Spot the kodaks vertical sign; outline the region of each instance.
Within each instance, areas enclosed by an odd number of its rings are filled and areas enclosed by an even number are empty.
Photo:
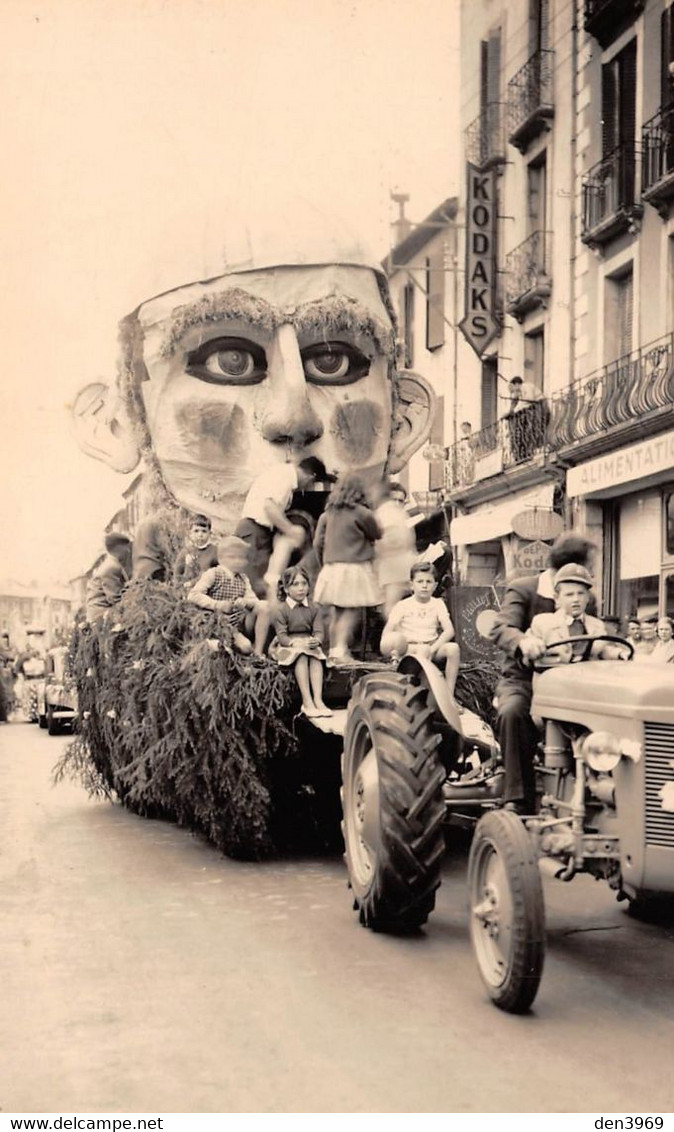
[[[482,173],[473,164],[467,163],[466,249],[465,274],[465,314],[459,326],[466,339],[480,357],[488,345],[500,332],[500,324],[494,316],[496,285],[496,183],[494,170]]]

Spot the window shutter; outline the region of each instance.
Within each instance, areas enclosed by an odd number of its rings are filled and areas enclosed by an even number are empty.
[[[481,428],[483,429],[493,425],[497,418],[497,373],[495,359],[486,359],[482,364],[481,409]]]
[[[549,0],[530,0],[529,11],[529,39],[530,55],[541,49],[547,49],[549,44]]]
[[[674,81],[669,72],[669,65],[674,59],[674,19],[672,19],[673,7],[668,7],[661,13],[661,107],[669,106],[674,97]]]
[[[619,66],[620,97],[619,120],[619,144],[634,145],[636,133],[636,40],[632,40],[620,54],[616,60]]]
[[[616,86],[616,73],[615,62],[613,61],[602,67],[602,156],[605,158],[612,153],[618,143],[616,124],[617,95]]]
[[[437,349],[445,343],[445,323],[444,319],[445,291],[444,246],[427,258],[427,270],[426,274],[427,286],[427,302],[426,343],[427,349],[432,350]]]
[[[618,292],[617,296],[618,302],[618,356],[623,357],[631,353],[632,349],[633,333],[633,277],[631,273],[621,279],[618,284]]]
[[[487,44],[488,57],[487,62],[487,97],[489,103],[498,103],[500,99],[501,61],[501,27],[489,32],[489,36]]]

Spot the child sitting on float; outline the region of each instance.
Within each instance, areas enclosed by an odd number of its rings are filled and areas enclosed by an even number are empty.
[[[206,570],[188,593],[186,600],[202,608],[225,613],[232,633],[232,644],[237,651],[247,655],[254,651],[257,656],[263,656],[270,623],[270,612],[268,603],[257,597],[245,572],[248,562],[248,546],[243,540],[235,536],[225,536],[217,544],[218,565]]]
[[[383,655],[395,661],[406,654],[417,655],[429,659],[435,664],[445,669],[445,678],[449,693],[453,696],[460,660],[459,646],[454,642],[454,628],[446,606],[443,600],[433,596],[438,582],[431,562],[418,561],[413,564],[410,573],[412,595],[397,602],[390,613],[382,634],[380,647]]]
[[[323,702],[323,666],[326,658],[323,649],[323,630],[320,610],[309,598],[310,584],[308,575],[300,565],[286,569],[282,574],[279,589],[280,602],[272,619],[277,634],[269,647],[269,656],[281,666],[292,666],[302,699],[301,713],[309,718],[330,717],[333,713]]]

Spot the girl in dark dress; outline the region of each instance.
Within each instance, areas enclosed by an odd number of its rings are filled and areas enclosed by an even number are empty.
[[[332,712],[323,701],[323,666],[326,658],[322,646],[323,642],[322,621],[319,609],[309,598],[310,586],[308,575],[301,566],[285,569],[281,579],[281,601],[272,620],[277,634],[269,648],[269,656],[282,666],[293,666],[302,699],[301,713],[310,718],[331,716]]]

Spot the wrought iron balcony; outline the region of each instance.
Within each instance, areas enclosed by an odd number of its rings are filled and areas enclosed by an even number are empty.
[[[505,260],[506,280],[506,310],[520,321],[527,312],[541,306],[545,307],[552,290],[551,263],[552,233],[538,230],[507,255]]]
[[[488,104],[480,114],[465,130],[466,143],[466,160],[483,170],[505,162],[504,117],[502,103],[494,102]]]
[[[623,144],[589,170],[582,180],[582,241],[590,246],[600,246],[626,231],[635,231],[643,211],[636,192],[636,179],[637,157],[634,145]]]
[[[445,467],[445,488],[448,492],[465,487],[499,473],[505,469],[527,461],[545,448],[547,434],[546,428],[547,412],[546,403],[542,401],[530,405],[518,412],[503,418],[493,424],[450,447]]]
[[[674,103],[660,109],[642,128],[642,197],[654,206],[663,217],[667,217],[669,210],[669,203],[674,197]]]
[[[605,48],[615,41],[619,34],[633,23],[645,8],[645,0],[585,0],[584,7],[584,26],[586,31],[597,39],[601,46]]]
[[[554,116],[553,91],[554,50],[541,49],[535,52],[508,83],[507,106],[508,140],[523,154],[526,150],[528,145],[547,125]]]
[[[623,440],[643,435],[646,426],[654,433],[671,422],[671,410],[674,403],[674,334],[670,333],[582,378],[547,399],[509,416],[450,447],[445,467],[445,488],[450,494],[545,454],[567,450],[575,459],[593,451],[607,451],[616,446],[616,431]]]
[[[558,392],[552,399],[548,438],[551,447],[556,450],[572,445],[576,445],[622,425],[631,425],[639,418],[654,411],[671,408],[674,403],[674,364],[673,335],[670,334],[640,349],[615,361]]]

